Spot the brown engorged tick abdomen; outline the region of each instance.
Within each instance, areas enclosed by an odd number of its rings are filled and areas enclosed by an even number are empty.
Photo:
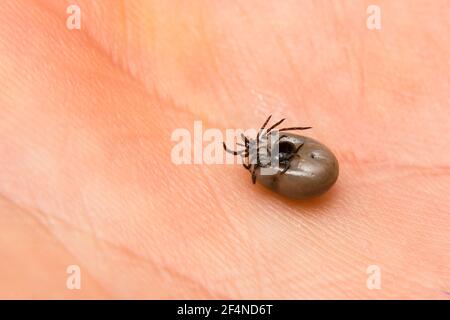
[[[296,156],[291,159],[289,168],[284,174],[279,174],[284,170],[283,166],[276,164],[271,166],[270,170],[264,170],[264,168],[258,168],[256,173],[258,182],[272,190],[286,197],[296,199],[304,199],[319,195],[327,191],[337,180],[339,173],[339,167],[337,159],[331,151],[323,144],[313,139],[295,134],[285,133],[286,137],[282,140],[293,143],[296,147],[303,143]]]

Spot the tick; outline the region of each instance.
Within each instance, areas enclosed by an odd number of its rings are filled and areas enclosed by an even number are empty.
[[[295,199],[303,199],[323,194],[336,182],[339,172],[338,161],[332,152],[323,144],[311,138],[287,132],[287,131],[306,130],[312,127],[293,127],[276,129],[286,119],[282,119],[266,129],[271,117],[270,115],[257,133],[256,139],[249,138],[241,133],[242,143],[236,143],[244,149],[236,151],[228,149],[224,141],[223,146],[227,152],[243,157],[243,167],[250,171],[253,184],[257,181],[266,187],[281,195]]]

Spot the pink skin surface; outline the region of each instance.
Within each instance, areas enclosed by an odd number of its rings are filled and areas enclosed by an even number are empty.
[[[382,13],[382,30],[368,30],[366,25],[368,1],[172,1],[133,0],[129,1],[78,0],[82,13],[82,30],[67,30],[66,24],[68,0],[3,0],[0,5],[0,285],[0,298],[370,298],[414,298],[447,299],[450,288],[450,46],[449,39],[450,19],[447,1],[377,1]],[[171,134],[177,127],[192,130],[194,120],[203,120],[203,128],[257,128],[271,112],[275,118],[288,117],[287,125],[309,125],[315,128],[306,133],[331,148],[339,159],[341,174],[334,188],[322,197],[302,202],[287,200],[258,185],[252,186],[248,173],[240,165],[175,165],[171,160]],[[82,290],[66,289],[67,265],[81,266]],[[381,290],[369,290],[366,284],[370,264],[381,268]]]

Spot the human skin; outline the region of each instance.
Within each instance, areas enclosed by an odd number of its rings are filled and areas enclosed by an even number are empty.
[[[82,11],[81,30],[66,29],[68,0],[5,0],[0,5],[0,298],[286,298],[351,299],[415,298],[448,299],[450,288],[450,122],[449,118],[450,86],[449,42],[450,16],[446,1],[376,1],[381,8],[382,30],[368,30],[366,9],[374,1],[166,1],[76,0]],[[192,130],[194,120],[202,120],[204,129],[257,128],[270,113],[276,119],[287,117],[287,126],[313,126],[306,134],[329,146],[339,160],[340,176],[335,186],[323,196],[305,201],[288,200],[259,185],[252,185],[249,173],[238,165],[175,165],[171,160],[171,133],[180,127]],[[66,288],[68,265],[81,267],[81,291]],[[373,264],[381,269],[381,289],[367,289],[367,268]]]

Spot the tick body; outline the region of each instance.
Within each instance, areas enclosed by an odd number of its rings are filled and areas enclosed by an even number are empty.
[[[297,199],[303,199],[319,195],[327,191],[336,181],[338,177],[339,171],[338,161],[332,152],[325,146],[316,140],[303,136],[292,134],[285,134],[285,136],[279,144],[280,153],[285,147],[282,145],[291,143],[294,148],[301,147],[289,163],[289,170],[286,169],[287,164],[280,161],[279,164],[271,164],[274,174],[261,173],[262,167],[256,168],[256,176],[259,183],[280,194],[287,197]]]
[[[305,130],[311,127],[298,127],[274,129],[285,120],[281,120],[266,130],[264,130],[271,117],[269,117],[263,125],[255,139],[250,139],[242,135],[244,144],[238,144],[245,148],[239,151],[230,151],[224,143],[225,150],[244,158],[244,167],[251,172],[253,184],[257,181],[264,186],[285,197],[296,199],[304,199],[323,194],[336,182],[339,172],[338,161],[332,152],[323,144],[311,138],[284,131]]]

